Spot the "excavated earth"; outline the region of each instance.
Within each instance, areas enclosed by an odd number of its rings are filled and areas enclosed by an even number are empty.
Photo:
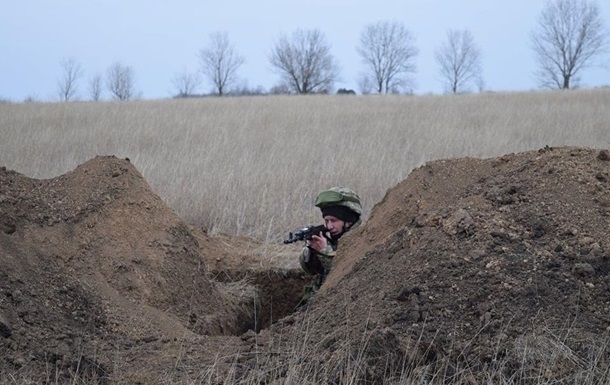
[[[150,188],[132,163],[113,157],[97,157],[54,179],[35,180],[1,167],[0,172],[0,383],[128,383],[285,383],[397,383],[406,376],[430,381],[468,378],[471,383],[481,383],[495,375],[522,381],[575,382],[585,373],[607,384],[610,359],[610,154],[605,150],[569,147],[549,148],[488,159],[464,158],[431,162],[413,171],[374,206],[365,224],[342,239],[334,267],[323,287],[306,306],[295,307],[308,280],[295,261],[299,246],[262,244],[248,238],[207,234],[205,230],[185,224]]]

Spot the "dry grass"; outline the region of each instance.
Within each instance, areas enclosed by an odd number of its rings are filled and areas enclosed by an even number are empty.
[[[489,361],[484,357],[471,357],[467,360],[460,356],[446,357],[427,363],[423,361],[423,356],[412,353],[422,350],[417,346],[420,341],[403,352],[387,352],[384,362],[382,355],[371,361],[370,345],[377,330],[369,330],[357,335],[326,336],[321,341],[315,337],[318,320],[306,317],[299,326],[298,335],[290,343],[278,344],[282,348],[269,351],[251,352],[244,354],[257,356],[256,364],[248,361],[248,370],[240,376],[237,368],[244,358],[241,353],[231,357],[216,357],[217,361],[213,364],[205,367],[182,367],[178,364],[175,371],[164,379],[163,384],[214,385],[252,385],[257,384],[290,385],[306,385],[325,384],[348,385],[376,384],[397,385],[484,385],[488,384],[517,385],[541,385],[562,384],[585,385],[606,385],[610,383],[610,371],[607,360],[609,343],[608,336],[602,336],[597,340],[579,339],[572,328],[553,329],[542,326],[518,339],[509,345],[499,346],[497,353],[502,359]],[[191,372],[191,378],[178,380],[174,374],[182,370]],[[336,338],[337,344],[331,353],[321,345]],[[311,348],[316,344],[320,345],[315,349]],[[478,365],[472,368],[468,363]],[[392,356],[401,360],[392,360]],[[370,377],[375,371],[376,377]]]
[[[374,384],[399,385],[553,385],[560,384],[583,385],[606,385],[610,383],[610,370],[603,357],[607,357],[608,339],[604,336],[598,341],[583,341],[582,345],[587,349],[588,357],[568,347],[565,342],[549,331],[536,335],[525,336],[521,341],[524,346],[516,346],[508,352],[512,359],[490,364],[486,371],[473,370],[456,362],[446,361],[427,366],[417,362],[409,361],[409,352],[405,352],[406,360],[396,366],[389,364],[383,368],[387,373],[373,382],[367,381],[369,364],[365,353],[367,335],[348,341],[343,341],[344,348],[335,353],[333,367],[321,365],[321,359],[304,346],[311,342],[306,338],[310,330],[304,330],[302,340],[285,351],[261,353],[260,363],[255,364],[244,376],[239,374],[241,356],[225,357],[218,356],[212,365],[185,366],[178,360],[174,369],[155,379],[152,383],[168,385],[310,385],[325,384],[348,385]],[[71,377],[58,376],[58,368],[49,367],[45,384],[52,385],[73,385],[132,384],[129,379],[97,377],[93,375],[81,375],[73,372]],[[30,379],[41,377],[25,370],[17,374],[0,373],[0,385],[22,385],[39,383]],[[452,376],[447,374],[448,365],[454,368]],[[519,362],[521,365],[506,365],[510,362]]]
[[[0,105],[0,165],[34,178],[51,178],[67,172],[96,155],[113,155],[130,158],[154,190],[187,222],[204,226],[211,232],[245,235],[269,242],[276,242],[298,227],[319,222],[318,212],[311,207],[318,190],[335,185],[346,185],[356,189],[364,200],[365,216],[390,188],[405,178],[411,170],[430,160],[465,156],[488,157],[549,146],[573,145],[600,148],[610,148],[610,90],[599,90],[448,96],[323,96],[295,97],[283,96],[91,103],[33,103]]]

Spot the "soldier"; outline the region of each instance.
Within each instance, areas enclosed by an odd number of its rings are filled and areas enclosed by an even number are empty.
[[[300,263],[303,269],[308,273],[316,276],[312,285],[305,288],[305,293],[300,305],[304,304],[321,286],[332,267],[334,257],[336,253],[339,239],[348,231],[360,225],[362,210],[360,198],[353,190],[343,187],[333,187],[318,194],[314,205],[320,209],[327,231],[313,236],[302,251],[300,255]]]

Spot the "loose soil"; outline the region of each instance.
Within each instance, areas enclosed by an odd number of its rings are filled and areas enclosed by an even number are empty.
[[[511,376],[528,370],[551,380],[563,378],[582,366],[586,356],[592,371],[609,366],[610,352],[606,346],[610,325],[610,166],[609,151],[575,147],[549,148],[488,159],[464,158],[431,162],[417,169],[376,204],[364,225],[342,238],[335,265],[323,287],[307,305],[295,309],[305,285],[311,280],[297,265],[298,245],[268,245],[243,237],[207,234],[205,230],[184,223],[153,191],[129,160],[99,156],[56,178],[37,181],[0,167],[0,381],[70,383],[75,378],[91,383],[222,383],[228,378],[256,378],[258,382],[287,381],[296,358],[317,382],[339,383],[349,377],[372,383],[402,375],[433,376],[441,372],[447,381],[468,371],[474,384],[493,371]],[[555,341],[562,341],[560,348],[574,355],[551,358],[542,354]]]

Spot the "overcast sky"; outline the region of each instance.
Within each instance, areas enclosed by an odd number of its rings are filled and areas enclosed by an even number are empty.
[[[298,28],[320,30],[332,46],[332,53],[340,64],[342,80],[335,86],[357,89],[357,77],[364,70],[356,50],[361,32],[365,25],[379,21],[397,21],[403,23],[415,36],[418,50],[415,94],[440,93],[444,90],[438,78],[438,68],[434,60],[434,51],[445,41],[447,29],[469,29],[482,52],[483,73],[486,89],[496,91],[534,90],[538,86],[533,75],[536,68],[528,37],[542,8],[543,2],[536,0],[340,0],[312,0],[299,2],[288,0],[209,1],[179,0],[0,0],[0,98],[21,101],[28,97],[43,100],[57,100],[57,80],[62,74],[60,61],[71,56],[80,63],[85,73],[79,84],[80,97],[88,100],[87,85],[93,74],[104,74],[111,63],[118,61],[134,69],[137,90],[146,99],[165,98],[177,93],[171,81],[175,74],[184,70],[192,72],[198,69],[197,53],[209,43],[209,33],[223,31],[246,60],[238,74],[250,88],[261,86],[267,90],[279,80],[269,66],[268,54],[281,33],[290,34]],[[587,69],[582,75],[583,86],[610,85],[610,68]],[[599,2],[605,24],[610,27],[610,4]],[[199,92],[210,91],[207,84]]]

